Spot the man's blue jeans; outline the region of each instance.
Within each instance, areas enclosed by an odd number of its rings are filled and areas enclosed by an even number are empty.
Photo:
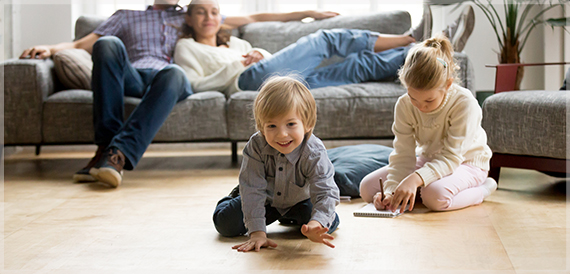
[[[176,103],[192,94],[191,86],[183,70],[178,65],[169,65],[161,70],[149,69],[137,69],[132,66],[128,58],[125,46],[119,38],[112,36],[101,37],[94,45],[92,54],[93,64],[92,86],[93,92],[93,118],[95,134],[95,142],[98,146],[117,147],[126,157],[125,169],[130,170],[135,167]],[[124,95],[143,99],[126,121],[124,121]]]
[[[404,63],[409,47],[401,47],[376,53],[374,51],[374,45],[378,37],[378,33],[364,30],[335,29],[331,30],[321,30],[301,38],[295,43],[281,50],[271,57],[263,60],[253,65],[240,74],[238,85],[243,90],[257,90],[266,79],[276,74],[295,73],[300,75],[307,83],[310,88],[315,88],[381,80],[398,76],[397,72],[400,67]],[[322,67],[318,67],[324,59],[327,59],[335,55],[344,57],[344,61]]]
[[[233,237],[243,235],[247,233],[247,229],[244,223],[244,215],[242,209],[241,196],[233,198],[228,196],[221,199],[217,205],[213,217],[214,224],[216,229],[222,236],[229,237]],[[266,226],[278,220],[283,221],[293,221],[293,223],[300,225],[307,224],[310,220],[313,206],[309,198],[294,205],[286,214],[282,216],[277,209],[268,205],[265,206],[265,212]],[[337,213],[335,213],[335,220],[330,225],[328,233],[333,233],[337,228],[340,222]]]

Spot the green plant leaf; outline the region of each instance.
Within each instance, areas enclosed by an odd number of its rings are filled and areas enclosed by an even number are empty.
[[[555,26],[559,26],[557,27],[564,26],[570,26],[570,17],[565,17],[567,18],[551,18],[546,20],[546,23],[554,27]]]

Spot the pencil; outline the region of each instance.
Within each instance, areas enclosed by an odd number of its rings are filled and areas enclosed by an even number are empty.
[[[380,192],[381,190],[382,200],[383,200],[385,196],[384,197],[383,183],[381,178],[379,178]]]

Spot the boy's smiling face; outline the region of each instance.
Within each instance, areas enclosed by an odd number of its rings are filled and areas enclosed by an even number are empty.
[[[306,129],[301,118],[295,110],[291,110],[287,114],[271,118],[264,122],[263,127],[263,134],[269,145],[284,154],[289,154],[299,146],[303,142],[304,136],[311,129]]]

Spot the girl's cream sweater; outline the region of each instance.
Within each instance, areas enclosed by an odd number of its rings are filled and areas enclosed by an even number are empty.
[[[388,176],[384,186],[386,193],[393,193],[400,182],[414,171],[422,178],[425,186],[441,178],[453,173],[460,164],[468,164],[489,171],[489,164],[492,153],[487,144],[487,136],[481,125],[482,111],[477,101],[469,90],[453,84],[448,91],[441,105],[432,112],[424,113],[412,105],[410,97],[406,94],[402,95],[398,100],[395,107],[394,123],[392,129],[395,136],[393,143],[394,149],[389,158]],[[428,160],[424,166],[415,171],[416,155]]]

